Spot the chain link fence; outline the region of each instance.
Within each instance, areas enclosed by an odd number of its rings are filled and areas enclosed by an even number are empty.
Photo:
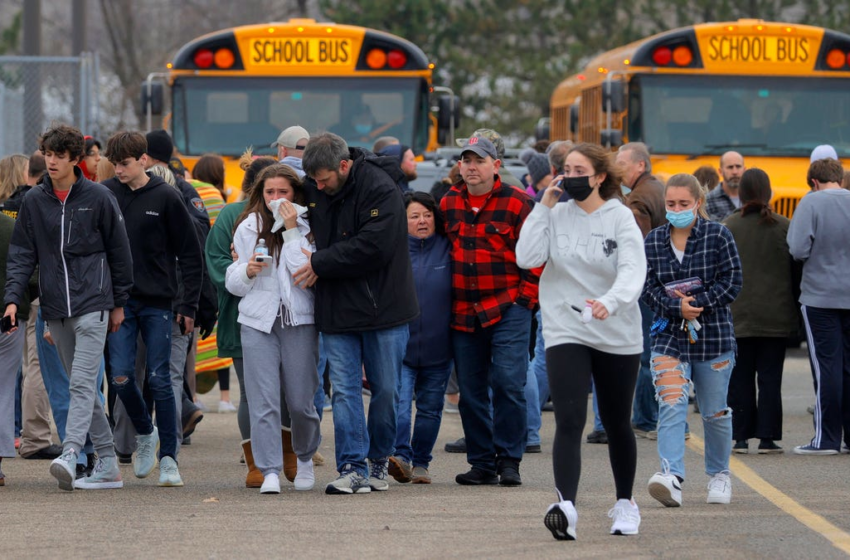
[[[0,56],[0,157],[16,153],[28,154],[36,149],[38,136],[54,121],[70,124],[79,128],[86,134],[97,135],[98,107],[99,60],[96,54],[84,53],[78,57]]]

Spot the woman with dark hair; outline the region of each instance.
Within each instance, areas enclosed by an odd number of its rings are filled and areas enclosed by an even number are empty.
[[[442,215],[434,198],[423,192],[409,191],[404,198],[407,211],[409,248],[415,285],[420,308],[420,315],[409,324],[410,335],[403,363],[397,416],[396,455],[389,458],[389,472],[397,481],[430,484],[429,466],[441,423],[444,395],[452,366],[452,355],[450,337],[451,303],[451,246],[445,235]],[[416,417],[411,438],[411,411],[414,393],[416,397]]]
[[[729,382],[735,362],[736,343],[729,306],[736,298],[742,287],[741,265],[733,235],[722,225],[707,219],[704,189],[692,174],[676,174],[668,180],[665,191],[668,224],[652,230],[645,240],[647,272],[642,301],[653,310],[651,365],[659,407],[657,448],[662,470],[649,479],[648,488],[650,495],[667,507],[681,507],[684,476],[685,435],[690,383],[694,384],[705,435],[705,471],[711,478],[708,485],[707,504],[730,504],[732,492],[729,464],[732,441],[732,410],[726,405]]]
[[[225,166],[223,158],[216,154],[204,154],[198,161],[192,169],[192,175],[193,179],[212,185],[221,193],[222,198],[226,201],[229,193],[225,185]]]
[[[575,505],[581,468],[581,438],[587,415],[587,393],[593,379],[601,417],[609,442],[610,462],[614,477],[617,501],[608,513],[613,520],[611,535],[635,535],[639,532],[640,514],[632,496],[636,465],[636,445],[631,423],[631,409],[643,346],[640,310],[638,304],[646,269],[642,235],[631,210],[622,203],[621,177],[610,152],[600,146],[586,143],[573,147],[567,155],[563,173],[555,178],[522,226],[516,248],[517,264],[526,270],[544,265],[539,291],[550,393],[554,407],[556,426],[553,453],[555,483],[559,501],[551,505],[543,521],[557,540],[575,540],[577,516]],[[558,204],[564,190],[573,199]]]
[[[78,165],[82,171],[85,177],[93,181],[106,180],[97,176],[98,165],[102,158],[101,156],[102,148],[100,141],[90,136],[85,136],[85,151],[83,157]]]
[[[783,453],[775,441],[782,439],[783,411],[781,397],[781,386],[787,338],[797,332],[797,313],[794,294],[794,270],[798,268],[790,254],[786,239],[790,220],[771,211],[771,187],[768,175],[760,169],[752,168],[744,172],[739,189],[741,207],[725,220],[724,224],[731,231],[736,243],[746,281],[736,300],[731,305],[738,355],[730,380],[728,403],[732,409],[734,453],[748,453],[748,438],[759,438],[758,454]]]
[[[252,456],[250,416],[244,380],[244,369],[240,328],[237,321],[239,298],[227,291],[225,284],[225,277],[227,269],[233,262],[231,251],[236,220],[242,213],[248,201],[258,173],[267,167],[276,164],[277,160],[268,156],[254,158],[249,148],[240,159],[239,163],[244,173],[242,189],[245,200],[227,204],[221,212],[212,227],[206,243],[205,254],[210,278],[216,288],[219,308],[218,322],[216,326],[217,353],[219,358],[232,358],[234,367],[240,388],[240,399],[237,411],[237,420],[242,440],[242,447],[249,470],[246,477],[246,487],[259,488],[263,481],[263,476],[255,467]],[[296,471],[296,458],[291,452],[291,438],[284,437],[284,471],[288,480],[293,481]],[[289,426],[288,411],[284,416],[283,424]]]
[[[312,458],[320,443],[320,421],[313,401],[318,387],[317,363],[318,353],[318,335],[314,325],[314,293],[295,285],[292,274],[308,261],[308,257],[315,249],[308,239],[310,229],[305,217],[303,186],[295,170],[284,164],[274,164],[261,171],[244,210],[237,221],[233,244],[238,257],[227,269],[225,284],[229,293],[242,298],[238,306],[243,348],[244,378],[250,413],[253,461],[263,477],[261,493],[280,494],[279,476],[283,468],[283,446],[281,388],[290,414],[292,444],[297,460],[297,471],[294,480],[295,490],[311,490],[315,481]],[[274,226],[277,216],[283,219],[284,230],[278,233]],[[265,244],[265,254],[258,248]]]

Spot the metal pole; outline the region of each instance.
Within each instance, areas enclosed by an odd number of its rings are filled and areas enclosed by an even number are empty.
[[[79,109],[80,129],[84,134],[88,133],[87,108],[87,88],[86,78],[88,71],[88,61],[86,53],[81,53],[79,57],[79,78],[77,103],[79,103]]]
[[[87,43],[86,8],[86,0],[72,0],[72,56],[80,56],[87,48]]]
[[[25,153],[30,153],[36,149],[38,136],[42,131],[44,117],[43,116],[41,76],[41,68],[36,64],[32,70],[24,73],[23,128],[23,146]],[[41,56],[41,0],[25,0],[23,6],[23,54],[29,56]]]
[[[91,78],[90,84],[92,87],[93,107],[92,112],[92,131],[93,135],[100,137],[100,119],[99,110],[100,106],[99,95],[100,88],[99,85],[99,68],[100,70],[99,52],[93,52],[93,74]]]

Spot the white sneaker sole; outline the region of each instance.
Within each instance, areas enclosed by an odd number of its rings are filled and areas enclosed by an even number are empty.
[[[666,507],[681,507],[681,502],[674,499],[671,491],[666,485],[656,482],[650,482],[648,485],[648,489],[650,496],[660,502]]]
[[[294,489],[297,491],[309,491],[313,489],[315,485],[315,481],[310,481],[309,483],[301,482],[296,479],[294,483]]]
[[[714,504],[727,505],[731,502],[731,495],[727,496],[713,496],[709,495],[706,500],[706,503],[710,504]]]
[[[617,529],[611,528],[611,535],[620,536],[627,536],[640,534],[639,533],[638,529],[629,530]]]
[[[184,485],[183,481],[181,480],[174,482],[176,481],[164,481],[160,480],[158,483],[159,488],[160,487],[183,487]]]
[[[61,489],[69,492],[74,490],[74,486],[76,473],[68,471],[64,466],[58,463],[51,463],[49,471],[52,476],[57,479],[60,490]]]
[[[104,482],[98,483],[87,483],[82,480],[84,479],[80,479],[76,481],[74,485],[76,489],[92,490],[109,489],[118,489],[123,488],[123,481]]]

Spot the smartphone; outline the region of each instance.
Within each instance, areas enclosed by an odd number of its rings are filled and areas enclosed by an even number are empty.
[[[11,315],[7,316],[4,316],[0,322],[0,332],[4,333],[9,331],[13,328]]]
[[[264,277],[270,277],[272,273],[272,268],[274,261],[273,256],[269,255],[261,255],[256,256],[256,261],[264,263],[268,265],[257,275]]]

